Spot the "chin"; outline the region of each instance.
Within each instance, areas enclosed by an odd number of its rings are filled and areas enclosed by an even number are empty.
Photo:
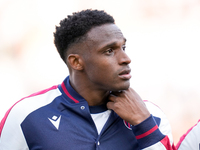
[[[129,81],[128,83],[124,83],[123,85],[120,85],[114,90],[111,91],[120,91],[129,89],[130,85]]]
[[[125,90],[126,90],[130,87],[130,83],[129,80],[123,84],[122,88]]]
[[[123,87],[119,90],[128,90],[130,86],[125,86],[127,87]]]

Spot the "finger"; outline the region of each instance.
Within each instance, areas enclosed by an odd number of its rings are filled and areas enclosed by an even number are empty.
[[[108,100],[114,102],[116,98],[116,96],[112,94],[110,94],[108,98]]]
[[[114,103],[115,102],[110,101],[111,102],[107,102],[107,107],[108,109],[112,109],[113,110],[114,105],[113,107]]]

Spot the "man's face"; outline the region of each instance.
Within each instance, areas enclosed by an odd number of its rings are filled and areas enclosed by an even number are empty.
[[[129,79],[131,78],[129,65],[128,65],[131,61],[130,59],[125,52],[126,45],[126,40],[123,35],[119,28],[114,24],[106,24],[104,25],[92,28],[87,34],[86,42],[83,43],[88,47],[84,51],[83,57],[84,67],[84,71],[86,74],[86,78],[88,79],[89,85],[91,85],[94,89],[110,91],[116,91],[128,89],[130,85]]]

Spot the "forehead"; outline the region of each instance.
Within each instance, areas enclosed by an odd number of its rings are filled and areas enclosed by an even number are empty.
[[[125,39],[120,29],[114,24],[103,24],[105,25],[98,26],[91,29],[87,34],[87,43],[91,46],[95,46],[97,49],[114,42],[124,42]]]

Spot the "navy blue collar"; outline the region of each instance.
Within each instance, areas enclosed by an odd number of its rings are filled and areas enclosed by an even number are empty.
[[[105,104],[97,106],[89,106],[90,112],[91,114],[95,114],[103,112],[107,110],[108,110]]]
[[[66,78],[61,84],[61,88],[66,96],[68,97],[76,103],[78,103],[82,101],[85,101],[85,99],[75,91],[71,85],[70,86],[69,76],[67,77]]]

